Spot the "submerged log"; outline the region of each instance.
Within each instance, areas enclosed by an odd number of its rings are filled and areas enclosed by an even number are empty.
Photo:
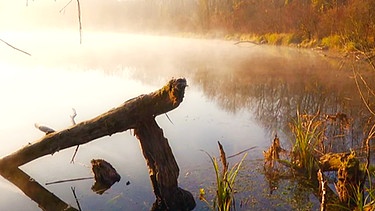
[[[129,129],[134,129],[141,143],[142,150],[150,170],[150,176],[154,191],[158,201],[170,210],[189,210],[195,208],[195,202],[193,196],[188,192],[178,187],[177,178],[179,174],[179,170],[170,148],[161,130],[157,125],[154,119],[157,115],[163,114],[179,106],[183,99],[185,88],[187,84],[185,79],[173,79],[161,89],[146,95],[143,95],[129,100],[119,107],[113,109],[95,118],[75,125],[67,129],[61,131],[51,132],[36,142],[28,145],[14,153],[0,159],[0,168],[17,167],[43,156],[54,153],[60,150],[75,146],[84,144],[101,137],[128,130]]]

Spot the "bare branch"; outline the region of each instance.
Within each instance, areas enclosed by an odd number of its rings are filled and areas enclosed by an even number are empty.
[[[359,74],[360,73],[355,72],[354,67],[353,68],[353,72],[356,85],[361,98],[369,112],[373,115],[375,116],[375,112],[371,109],[365,98],[361,89],[357,78]]]
[[[67,182],[78,181],[83,180],[94,179],[94,178],[92,175],[91,177],[87,177],[79,178],[69,179],[61,180],[50,182],[45,183],[45,185],[48,185],[62,183]]]
[[[80,40],[80,44],[82,44],[82,29],[81,14],[80,4],[79,0],[77,0],[78,14],[79,26]]]
[[[1,41],[10,47],[16,50],[28,55],[31,56],[31,54],[27,52],[15,47],[2,39],[0,39],[0,41]]]
[[[73,1],[71,0],[58,12],[60,13],[65,10],[65,8]]]

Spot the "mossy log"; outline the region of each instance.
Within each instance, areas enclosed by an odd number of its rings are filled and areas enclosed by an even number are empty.
[[[324,171],[337,171],[337,181],[335,185],[340,201],[344,204],[351,204],[350,200],[355,199],[357,189],[360,187],[360,181],[362,174],[359,168],[359,162],[355,155],[354,151],[350,153],[329,153],[322,156],[319,160],[320,168]]]
[[[359,161],[356,159],[354,154],[352,153],[327,153],[319,158],[319,165],[323,172],[324,171],[335,171],[339,170],[342,166],[344,161],[348,163],[346,164],[353,166],[353,167],[359,165]]]
[[[163,114],[179,106],[183,99],[185,88],[187,84],[185,79],[172,79],[163,87],[157,91],[128,100],[124,104],[90,120],[82,122],[62,131],[57,131],[47,134],[42,138],[34,143],[28,145],[14,153],[0,159],[0,168],[17,167],[43,156],[55,153],[60,150],[75,146],[84,144],[101,137],[128,130],[129,129],[134,129],[141,143],[142,150],[150,170],[150,175],[151,179],[157,199],[171,209],[178,210],[187,210],[195,208],[195,200],[190,193],[181,189],[177,185],[177,178],[179,174],[179,170],[169,146],[162,134],[154,119],[158,115]],[[155,150],[152,146],[158,146]]]

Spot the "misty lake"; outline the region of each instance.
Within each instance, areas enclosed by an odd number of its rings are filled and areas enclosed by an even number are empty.
[[[353,124],[361,126],[361,115],[365,116],[355,83],[351,77],[352,72],[342,67],[341,62],[310,50],[243,43],[236,45],[230,41],[192,39],[130,34],[83,33],[83,44],[79,44],[78,32],[47,32],[10,33],[3,35],[3,39],[30,53],[30,57],[4,45],[0,45],[0,92],[1,99],[0,156],[4,157],[22,147],[41,138],[45,135],[34,127],[34,123],[41,123],[59,131],[71,126],[72,107],[77,111],[77,122],[91,119],[121,104],[131,98],[152,92],[162,87],[172,78],[185,77],[188,84],[184,100],[178,108],[168,113],[171,123],[165,115],[160,115],[156,119],[168,140],[180,169],[179,186],[191,192],[197,203],[196,210],[209,210],[206,204],[199,200],[199,188],[205,188],[209,199],[213,195],[214,171],[208,157],[202,150],[218,157],[217,140],[222,143],[228,156],[248,148],[256,146],[248,155],[238,179],[239,192],[236,196],[237,210],[316,210],[319,206],[319,199],[297,180],[279,180],[275,190],[270,194],[270,185],[263,174],[262,152],[268,148],[275,134],[279,135],[285,149],[290,146],[291,137],[289,133],[288,123],[296,114],[297,108],[308,113],[319,111],[332,114],[339,112],[358,118]],[[82,210],[149,210],[155,200],[148,175],[148,171],[138,141],[131,130],[93,141],[80,147],[74,164],[69,164],[75,148],[71,148],[37,159],[20,168],[67,204],[77,207],[71,188],[74,187]],[[121,176],[121,180],[100,196],[90,190],[94,180],[88,180],[49,185],[44,183],[59,180],[91,176],[90,160],[101,158],[111,163]],[[6,179],[0,176],[0,210],[39,210],[38,205]],[[361,131],[353,131],[353,146],[359,145]],[[229,159],[230,165],[236,163],[239,158]]]

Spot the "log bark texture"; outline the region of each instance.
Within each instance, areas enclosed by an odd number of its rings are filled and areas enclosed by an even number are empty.
[[[124,104],[90,120],[75,125],[67,129],[50,133],[46,135],[35,143],[30,144],[19,150],[7,156],[0,159],[0,168],[17,167],[43,156],[54,153],[60,150],[75,146],[84,144],[101,137],[128,130],[129,129],[134,129],[137,136],[140,141],[143,153],[149,168],[150,177],[154,190],[157,199],[158,209],[173,210],[192,210],[195,206],[195,202],[193,196],[189,192],[179,188],[177,180],[179,173],[179,169],[166,139],[154,119],[158,115],[165,113],[179,106],[183,99],[186,85],[187,87],[186,79],[172,79],[163,87],[157,91],[128,100]]]
[[[143,154],[146,160],[149,170],[149,174],[156,199],[152,210],[192,210],[196,205],[193,197],[191,193],[178,187],[177,180],[179,173],[179,169],[167,140],[163,135],[163,131],[157,124],[153,117],[151,116],[140,121],[134,131],[135,134],[139,139]]]

